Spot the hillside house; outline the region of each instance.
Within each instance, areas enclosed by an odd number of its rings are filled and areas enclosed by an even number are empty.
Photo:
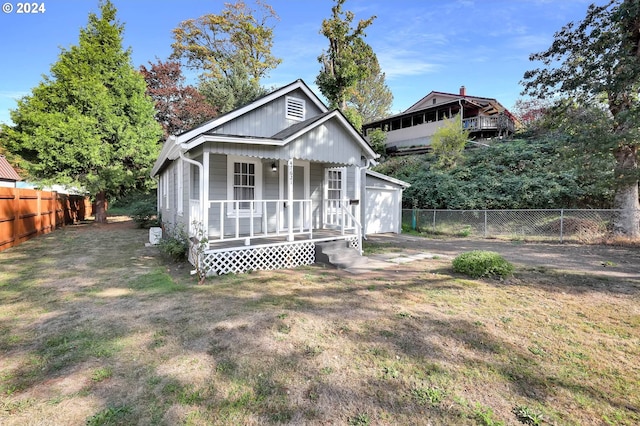
[[[188,229],[191,236],[196,235],[199,228],[205,231],[208,240],[204,263],[215,274],[246,272],[251,270],[284,268],[314,263],[316,246],[321,242],[338,241],[361,255],[363,235],[369,232],[400,232],[402,191],[408,184],[368,170],[378,155],[338,110],[330,111],[301,79],[243,106],[184,133],[167,139],[152,170],[152,176],[158,179],[158,210],[165,227]]]
[[[517,119],[495,99],[468,95],[463,85],[458,94],[432,91],[405,111],[395,115],[363,125],[363,132],[367,137],[373,129],[380,129],[386,132],[386,146],[388,151],[395,151],[428,147],[432,136],[445,120],[461,114],[463,128],[469,130],[471,139],[478,141],[504,137],[514,133],[517,125]]]

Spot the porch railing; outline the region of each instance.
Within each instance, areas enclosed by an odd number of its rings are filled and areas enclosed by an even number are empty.
[[[500,124],[499,120],[503,119],[505,128],[511,132],[515,131],[515,124],[511,120],[506,117],[502,118],[499,116],[478,116],[474,117],[466,118],[462,120],[463,128],[470,131],[491,130],[497,130]]]
[[[350,200],[336,199],[329,199],[324,201],[324,220],[325,226],[334,227],[341,230],[342,235],[345,235],[349,231],[354,232],[358,238],[360,250],[360,254],[362,254],[361,246],[362,236],[362,227],[356,216],[357,212],[357,206],[350,203]]]
[[[245,240],[249,243],[251,238],[264,238],[281,236],[307,234],[312,238],[312,200],[293,200],[291,206],[287,206],[289,200],[256,200],[248,201],[226,200],[210,200],[209,205],[210,230],[216,220],[219,233],[210,236],[210,240],[226,241]],[[289,224],[289,212],[284,209],[289,207],[293,208],[293,225]],[[230,227],[232,231],[226,231]]]

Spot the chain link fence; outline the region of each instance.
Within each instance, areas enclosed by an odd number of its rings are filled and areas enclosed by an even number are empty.
[[[611,224],[616,210],[587,210],[565,209],[543,210],[442,210],[404,209],[402,220],[404,230],[415,230],[437,234],[470,237],[499,237],[513,239],[533,239],[588,243],[596,242],[606,237],[611,228]]]

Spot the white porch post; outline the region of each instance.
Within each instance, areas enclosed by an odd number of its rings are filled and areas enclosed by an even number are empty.
[[[210,155],[209,151],[206,146],[203,153],[203,174],[201,182],[202,182],[201,207],[201,212],[202,226],[207,240],[207,244],[206,249],[210,248],[209,247],[209,238],[208,240],[209,232],[208,221],[209,213],[209,177],[210,173],[209,168],[209,160]]]
[[[293,228],[293,221],[294,215],[293,209],[293,198],[294,184],[293,180],[294,174],[294,162],[292,158],[287,161],[288,177],[288,207],[287,211],[288,221],[288,232],[287,241],[294,241]]]

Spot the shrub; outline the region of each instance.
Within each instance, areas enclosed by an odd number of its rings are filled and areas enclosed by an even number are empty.
[[[164,235],[159,244],[160,251],[175,262],[181,262],[186,260],[189,247],[189,239],[187,233],[181,228],[171,228],[167,226],[164,231]]]
[[[500,255],[494,252],[478,250],[462,253],[453,260],[453,271],[464,274],[474,278],[488,277],[495,278],[504,278],[512,274],[514,270],[513,265],[507,261]]]
[[[148,198],[135,201],[130,207],[130,214],[133,220],[137,223],[140,228],[149,228],[154,226],[158,226],[158,222],[156,214],[157,212],[157,204],[155,198]]]

